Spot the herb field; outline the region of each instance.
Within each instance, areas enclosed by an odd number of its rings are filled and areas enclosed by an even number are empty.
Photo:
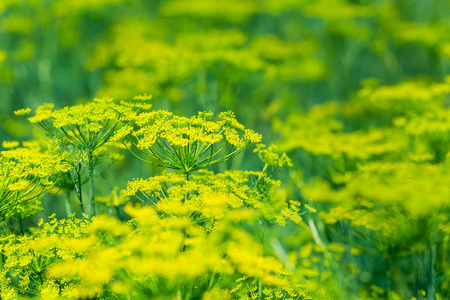
[[[148,0],[0,0],[0,270],[0,299],[70,299],[277,300],[338,299],[450,300],[450,2],[446,0]]]

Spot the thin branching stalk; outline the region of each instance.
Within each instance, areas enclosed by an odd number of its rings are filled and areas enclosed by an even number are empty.
[[[88,161],[89,173],[89,185],[90,205],[90,218],[97,215],[96,211],[95,196],[94,177],[94,168],[95,166],[92,152],[89,152],[88,157],[89,163]]]
[[[437,244],[430,241],[430,245],[429,246],[427,250],[426,248],[426,259],[428,263],[428,278],[427,295],[427,299],[432,300],[436,299],[436,264],[437,248]]]
[[[80,161],[78,164],[78,167],[75,167],[76,176],[77,176],[76,180],[74,180],[74,184],[77,194],[77,196],[81,212],[83,215],[85,212],[84,205],[83,205],[81,181],[81,170],[82,166]]]
[[[72,209],[70,201],[70,193],[71,195],[70,191],[66,191],[65,203],[66,213],[68,215],[72,214]]]

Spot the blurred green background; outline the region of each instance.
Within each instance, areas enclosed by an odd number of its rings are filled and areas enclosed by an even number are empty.
[[[271,139],[270,119],[285,117],[289,112],[306,110],[313,105],[332,100],[342,102],[349,100],[360,87],[361,81],[376,77],[383,84],[392,84],[414,77],[441,79],[448,73],[450,52],[449,17],[450,1],[334,0],[320,1],[298,0],[185,1],[101,0],[3,0],[0,4],[0,110],[3,127],[2,138],[7,139],[10,134],[29,135],[19,130],[14,120],[9,119],[14,110],[25,107],[33,108],[46,101],[61,107],[100,96],[128,99],[137,94],[148,93],[155,95],[155,105],[188,115],[200,110],[222,111],[232,109],[245,125],[258,129]]]

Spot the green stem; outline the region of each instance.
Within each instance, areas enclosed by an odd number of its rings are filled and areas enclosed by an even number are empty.
[[[90,200],[90,218],[91,218],[97,214],[96,210],[95,199],[94,178],[94,167],[93,155],[91,151],[90,151],[88,155],[89,163],[89,180]]]
[[[260,236],[260,241],[261,245],[264,245],[265,230],[265,226],[264,221],[260,219],[259,221],[261,229]],[[258,300],[261,300],[262,298],[262,282],[260,277],[258,280]]]
[[[123,220],[120,218],[119,209],[117,206],[114,206],[113,211],[113,217],[115,217],[120,220]]]
[[[38,275],[40,285],[42,288],[43,283],[42,272],[39,272]]]
[[[267,166],[269,165],[265,164],[263,169],[260,173],[255,183],[254,188],[258,188],[257,187],[263,177],[264,176],[265,176],[267,168],[269,167]]]
[[[174,163],[178,160],[176,156],[175,156],[173,152],[174,152],[173,148],[169,147],[164,141],[158,138],[157,137],[156,142],[159,147],[164,153],[165,154],[161,154],[161,153],[155,149],[154,149],[158,154],[160,156],[155,155],[152,150],[152,153],[156,158],[161,157],[166,157],[170,161]],[[151,148],[148,149],[151,151]]]
[[[0,252],[0,270],[3,270],[4,260],[4,256],[3,252]]]
[[[187,192],[184,197],[183,203],[184,202],[188,199],[189,195],[189,192]],[[187,172],[189,171],[185,172],[186,176],[186,181],[189,181],[189,172]]]
[[[20,232],[22,235],[24,232],[23,224],[22,223],[22,219],[20,219],[18,220],[19,224]]]
[[[84,214],[85,212],[84,206],[83,204],[81,184],[81,163],[80,161],[78,168],[77,170],[76,168],[77,176],[77,181],[75,185],[77,193],[77,197],[79,202],[81,213]]]
[[[391,285],[392,269],[392,262],[390,254],[389,255],[386,259],[386,277],[387,281],[386,290],[386,299],[389,300],[390,300]]]
[[[68,215],[72,214],[72,210],[70,202],[70,191],[66,191],[65,206],[66,210],[66,214]]]
[[[259,278],[258,283],[258,299],[260,299],[258,300],[263,299],[262,296],[262,283],[261,278]]]
[[[434,246],[432,242],[430,244],[430,248],[427,252],[429,265],[429,274],[427,292],[427,299],[432,300],[436,299],[436,271],[435,267],[437,252],[437,244],[434,244]]]
[[[326,242],[324,242],[320,236],[319,232],[317,228],[316,224],[312,218],[308,220],[308,223],[313,239],[316,244],[322,249],[322,253],[324,254],[324,258],[329,262],[330,266],[334,272],[336,272],[339,283],[346,291],[346,293],[348,293],[347,289],[348,285],[348,282],[344,281],[345,276],[342,270],[337,263],[336,260],[327,248]]]

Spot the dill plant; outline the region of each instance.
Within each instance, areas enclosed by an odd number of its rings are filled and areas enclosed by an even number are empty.
[[[0,249],[5,258],[2,262],[0,292],[3,299],[12,299],[16,291],[22,294],[56,299],[62,296],[78,299],[91,298],[108,299],[112,297],[122,299],[138,299],[158,296],[177,297],[181,295],[185,299],[194,299],[216,295],[220,300],[262,295],[268,299],[275,296],[309,297],[308,291],[295,279],[292,283],[291,273],[285,269],[284,264],[278,257],[266,252],[262,243],[251,233],[241,227],[245,224],[249,226],[261,218],[284,227],[288,219],[300,224],[299,203],[291,202],[287,204],[286,195],[280,192],[280,183],[259,172],[229,171],[222,174],[216,174],[204,170],[187,180],[183,174],[167,173],[144,180],[131,181],[124,196],[134,196],[140,191],[149,199],[156,200],[153,204],[142,207],[128,203],[124,210],[132,219],[127,223],[105,216],[77,219],[72,215],[61,221],[50,215],[49,222],[39,221],[39,228],[19,238],[13,235],[3,239]],[[288,159],[266,150],[261,144],[258,151],[263,151],[266,163],[276,167],[288,163]],[[116,207],[128,199],[118,196],[117,190],[109,197],[103,200]]]
[[[217,231],[216,227],[225,216],[234,214],[239,215],[239,210],[246,209],[266,220],[284,226],[287,219],[299,223],[301,219],[299,213],[299,203],[287,201],[280,191],[280,182],[265,176],[259,172],[228,171],[216,174],[212,172],[203,171],[193,176],[188,180],[181,174],[166,173],[146,179],[139,179],[129,182],[124,195],[138,197],[144,204],[153,206],[157,212],[166,217],[185,216],[194,222],[205,227],[207,231]]]
[[[133,125],[127,125],[123,127],[112,137],[112,142],[128,138],[134,147],[128,149],[141,160],[147,163],[184,172],[188,180],[190,172],[204,168],[208,166],[224,162],[234,157],[244,150],[251,143],[255,143],[261,141],[261,135],[245,127],[237,121],[233,112],[220,113],[217,121],[212,121],[213,113],[209,112],[201,112],[196,116],[189,118],[177,116],[170,112],[161,110],[157,111],[145,112],[136,116]],[[143,154],[139,156],[136,151]]]
[[[290,274],[284,268],[282,263],[272,255],[264,253],[263,246],[248,232],[239,227],[240,224],[251,221],[257,217],[257,211],[242,210],[232,214],[226,214],[220,221],[220,230],[209,232],[199,225],[182,216],[167,217],[159,214],[151,206],[139,207],[128,204],[125,209],[132,218],[130,223],[123,223],[114,218],[103,216],[91,218],[76,219],[72,214],[68,219],[59,220],[50,215],[49,222],[40,221],[39,228],[33,230],[33,234],[17,237],[13,235],[3,238],[0,250],[5,257],[0,275],[2,279],[0,282],[2,299],[13,299],[15,290],[24,295],[34,295],[56,299],[62,296],[78,299],[93,298],[108,299],[112,297],[122,299],[141,299],[159,296],[176,297],[181,294],[184,299],[197,299],[212,293],[221,295],[220,299],[239,298],[249,294],[260,294],[297,295],[301,294],[306,297],[308,293],[305,288],[289,282]],[[255,278],[262,278],[264,283],[263,287],[259,287]],[[231,289],[229,283],[237,281]],[[8,273],[18,275],[8,277]]]
[[[309,295],[306,290],[284,266],[283,256],[266,251],[263,239],[254,235],[255,224],[269,223],[274,226],[285,226],[289,222],[301,224],[300,203],[288,199],[281,186],[281,182],[270,177],[268,170],[291,165],[289,157],[275,153],[275,147],[259,144],[255,151],[264,164],[262,172],[242,171],[229,171],[218,173],[205,170],[208,166],[224,162],[240,153],[251,143],[261,141],[261,136],[238,123],[231,112],[219,114],[219,121],[211,121],[212,113],[201,113],[191,118],[178,117],[163,111],[140,111],[143,102],[135,102],[133,106],[122,103],[115,108],[111,100],[97,100],[89,105],[109,104],[117,114],[101,119],[83,119],[74,112],[85,112],[86,107],[82,106],[55,111],[48,105],[41,106],[29,122],[36,122],[49,137],[49,153],[59,157],[58,163],[66,167],[51,174],[60,188],[68,188],[74,184],[80,198],[85,163],[87,163],[88,181],[92,179],[89,151],[98,156],[109,141],[128,143],[127,136],[132,140],[131,145],[154,160],[149,163],[181,171],[173,173],[166,172],[146,179],[137,179],[128,183],[126,190],[119,192],[117,186],[109,196],[95,198],[111,208],[110,214],[117,217],[85,215],[79,220],[73,214],[59,221],[53,214],[47,223],[40,221],[38,229],[34,229],[20,237],[10,235],[1,240],[1,296],[5,299],[13,299],[15,293],[54,299],[62,296],[78,299],[91,298],[108,299],[145,298],[161,296],[196,299],[215,295],[220,298],[263,297]],[[128,223],[119,221],[118,208],[125,205],[124,211],[131,219]],[[129,200],[138,197],[145,205],[133,205]],[[117,112],[122,109],[128,113],[122,119]],[[16,114],[29,113],[25,109]]]
[[[0,152],[0,168],[1,172],[0,177],[0,221],[2,221],[14,218],[20,220],[32,214],[41,209],[39,204],[39,197],[53,187],[54,181],[51,180],[54,175],[67,170],[69,166],[63,162],[64,158],[48,151],[43,152],[36,143],[28,142],[23,145],[27,147],[19,147]],[[5,142],[2,146],[6,146]]]
[[[68,152],[68,161],[73,167],[71,173],[72,181],[75,187],[82,212],[84,212],[81,187],[83,174],[87,173],[89,184],[89,214],[92,218],[96,213],[94,178],[95,166],[95,162],[102,149],[117,129],[131,121],[138,111],[150,109],[151,105],[144,102],[152,96],[142,96],[134,101],[115,101],[110,98],[97,98],[86,104],[75,105],[54,111],[54,104],[43,104],[36,109],[35,115],[29,118],[29,121],[37,126],[44,135],[54,144],[58,151]],[[16,115],[25,115],[31,112],[28,108],[16,112]]]

